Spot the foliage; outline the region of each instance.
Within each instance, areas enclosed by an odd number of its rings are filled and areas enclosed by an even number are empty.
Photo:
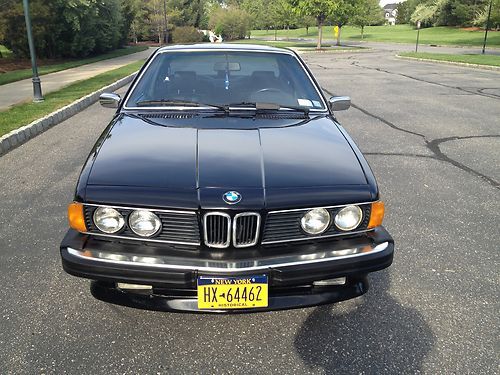
[[[371,25],[380,25],[384,23],[384,18],[382,14],[382,10],[380,6],[378,0],[360,0],[356,6],[356,10],[351,20],[351,24],[357,26],[361,28],[361,34],[362,40],[364,35],[364,27]]]
[[[224,40],[233,40],[245,38],[249,33],[251,20],[249,14],[235,6],[232,6],[227,8],[217,7],[211,13],[209,23],[209,27],[217,34],[221,34]]]
[[[318,34],[317,49],[321,49],[322,41],[322,28],[325,22],[332,14],[336,9],[338,5],[338,0],[290,0],[291,5],[296,9],[299,14],[306,16],[315,17],[318,28]]]
[[[129,0],[54,0],[50,1],[38,0],[31,0],[30,5],[34,39],[38,57],[46,58],[65,57],[83,57],[93,54],[98,54],[118,48],[127,41],[122,34],[128,35],[127,26],[129,22],[125,21],[123,13],[125,3]],[[14,0],[7,0],[6,5],[0,9],[0,34],[3,38],[1,42],[11,49],[16,56],[23,57],[29,56],[22,2]]]
[[[415,24],[420,20],[423,26],[471,26],[477,18],[478,13],[484,12],[485,7],[489,4],[489,0],[409,0],[398,5],[398,14],[397,21],[400,23],[409,23]]]
[[[191,26],[178,26],[173,30],[172,39],[174,43],[197,43],[203,41],[203,34],[198,31],[195,27]]]
[[[332,13],[332,17],[334,25],[338,26],[337,42],[336,43],[338,47],[340,45],[341,35],[341,30],[343,26],[350,22],[357,12],[359,7],[362,0],[337,0],[337,5],[335,9]]]
[[[489,29],[496,29],[496,30],[500,29],[500,0],[493,0],[489,25]],[[483,9],[478,10],[473,21],[474,25],[481,27],[486,27],[486,23],[487,21],[489,4],[485,4]]]

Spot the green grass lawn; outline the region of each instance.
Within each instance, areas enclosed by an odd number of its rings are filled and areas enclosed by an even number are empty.
[[[456,45],[464,45],[479,46],[483,44],[484,31],[471,31],[449,27],[433,27],[431,28],[421,29],[419,38],[421,44]],[[408,25],[397,25],[395,26],[371,26],[365,27],[364,36],[364,40],[370,41],[405,43],[415,43],[417,31]],[[283,38],[317,38],[317,27],[310,27],[308,36],[305,28],[290,30],[278,30],[278,37]],[[351,26],[343,26],[341,36],[343,41],[361,40],[361,29]],[[488,35],[488,45],[500,47],[500,32],[496,31],[490,31]],[[252,38],[267,37],[274,37],[274,30],[255,30],[251,32]],[[323,39],[334,39],[333,28],[331,25],[323,28]]]
[[[441,61],[456,62],[474,64],[483,65],[496,66],[500,67],[500,55],[480,55],[476,54],[458,55],[450,54],[428,53],[422,53],[407,52],[398,54],[401,56],[419,58],[436,60]]]
[[[20,127],[28,124],[35,120],[43,117],[54,111],[63,107],[71,103],[76,100],[139,70],[145,61],[138,61],[117,69],[106,72],[86,80],[76,82],[57,91],[45,95],[45,101],[40,103],[28,103],[16,105],[5,111],[0,111],[0,136]]]
[[[245,39],[243,40],[239,40],[230,42],[230,43],[241,44],[251,44],[266,45],[274,47],[283,48],[313,49],[317,48],[315,42],[302,42],[282,41],[250,39]],[[334,50],[340,50],[345,51],[343,50],[363,49],[360,47],[337,47],[333,46],[332,48],[327,44],[323,44],[323,48]]]
[[[104,60],[122,56],[142,51],[147,49],[147,46],[133,46],[112,51],[108,53],[80,60],[74,60],[52,65],[42,66],[38,68],[40,75],[51,73],[88,64]],[[0,74],[0,85],[9,83],[24,79],[30,78],[32,75],[31,69],[21,69]]]

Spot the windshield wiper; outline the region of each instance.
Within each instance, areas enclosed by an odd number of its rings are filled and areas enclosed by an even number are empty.
[[[258,111],[277,110],[290,110],[302,112],[308,116],[310,110],[308,107],[282,106],[278,104],[274,103],[258,102],[241,102],[239,103],[233,103],[228,105],[227,108],[234,107],[250,107],[254,108]]]
[[[226,107],[218,105],[201,103],[192,101],[180,100],[174,100],[161,99],[157,100],[145,100],[137,102],[136,105],[140,107],[143,106],[147,106],[151,105],[158,106],[182,106],[191,107],[189,106],[196,107],[208,107],[221,110],[226,112]]]

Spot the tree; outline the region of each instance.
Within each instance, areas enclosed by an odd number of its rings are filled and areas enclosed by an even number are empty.
[[[306,28],[306,35],[309,35],[309,28],[314,25],[316,24],[316,19],[308,15],[304,15],[300,17],[298,23],[302,26]]]
[[[384,22],[384,18],[382,14],[382,9],[379,5],[379,0],[360,0],[357,5],[355,13],[352,18],[352,24],[361,28],[361,40],[364,36],[364,27],[370,25],[379,25]]]
[[[235,6],[231,6],[226,8],[217,7],[213,9],[210,15],[209,26],[216,34],[220,34],[225,40],[232,40],[243,39],[248,35],[250,24],[250,16],[244,11]]]
[[[358,4],[361,0],[336,0],[336,6],[332,13],[333,24],[338,26],[338,31],[336,45],[340,47],[341,35],[341,31],[343,26],[347,24],[356,13]]]
[[[336,9],[338,4],[338,0],[290,0],[291,5],[296,9],[298,13],[302,15],[314,17],[318,26],[318,30],[317,49],[321,49],[322,41],[322,29],[325,22],[332,14]]]
[[[41,0],[30,0],[30,6],[35,44],[37,56],[41,58],[84,57],[93,54],[102,53],[119,47],[126,43],[130,24],[124,17],[124,0],[53,0],[49,1]],[[1,43],[6,45],[18,57],[28,57],[29,53],[26,38],[26,33],[22,3],[16,0],[7,0],[0,9],[0,34],[3,35]]]
[[[298,20],[298,14],[288,0],[274,0],[270,5],[268,10],[271,18],[272,25],[275,30],[281,28],[289,30],[290,26],[297,24]],[[275,36],[276,39],[276,33]]]
[[[489,26],[489,29],[494,29],[498,30],[500,27],[500,0],[493,0],[491,11]],[[481,10],[477,11],[473,23],[477,26],[486,28],[488,13],[489,4],[487,2]]]

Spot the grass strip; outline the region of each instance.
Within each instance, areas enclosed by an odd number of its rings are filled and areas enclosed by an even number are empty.
[[[282,48],[294,48],[307,50],[311,49],[316,49],[317,44],[310,42],[304,42],[282,41],[267,40],[253,39],[246,39],[229,42],[236,44],[244,44],[265,45],[273,47]],[[322,49],[333,51],[345,51],[359,49],[366,49],[363,47],[331,46],[331,44],[325,43],[323,41]]]
[[[439,61],[473,64],[489,66],[493,66],[500,67],[500,55],[491,55],[469,54],[463,54],[459,55],[453,54],[427,53],[423,53],[405,52],[403,53],[399,53],[399,56],[432,60]]]
[[[423,44],[449,45],[470,46],[481,46],[484,38],[484,31],[478,30],[470,30],[453,27],[431,27],[420,30],[419,42]],[[390,26],[369,26],[365,27],[363,40],[368,41],[372,41],[398,43],[415,43],[416,40],[417,30],[409,25],[400,25]],[[305,28],[286,30],[277,30],[277,36],[281,38],[308,38],[313,39],[317,37],[318,33],[317,27],[310,27],[307,33]],[[361,29],[353,26],[342,26],[341,37],[342,41],[361,41]],[[496,31],[490,31],[488,35],[488,46],[493,46],[500,47],[500,32]],[[258,38],[263,37],[274,38],[274,30],[255,30],[251,32],[252,37]],[[333,30],[333,26],[325,26],[323,29],[323,39],[328,40],[336,39]]]
[[[100,61],[123,56],[143,51],[147,49],[147,46],[134,46],[115,50],[108,53],[84,59],[80,60],[73,60],[62,63],[43,66],[38,67],[39,75],[43,75],[84,65]],[[0,85],[1,85],[33,77],[32,76],[32,69],[22,69],[3,73],[0,74]]]
[[[55,111],[73,102],[118,80],[127,76],[140,69],[145,61],[138,61],[116,69],[98,75],[89,79],[76,82],[61,89],[45,95],[45,101],[40,103],[25,103],[16,105],[4,111],[0,111],[0,136],[4,135],[13,130],[26,125]]]

